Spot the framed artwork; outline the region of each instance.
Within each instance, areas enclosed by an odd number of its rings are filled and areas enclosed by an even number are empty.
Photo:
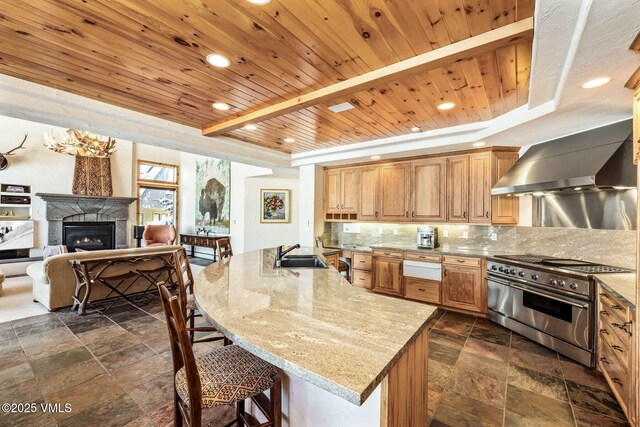
[[[34,221],[30,220],[25,221],[0,221],[0,250],[26,249],[34,247]]]
[[[196,205],[195,213],[196,213],[195,223],[197,227],[203,227],[215,233],[229,233],[230,229],[230,161],[210,158],[204,161],[196,161],[196,181],[195,185],[196,193],[195,201]]]
[[[261,189],[261,214],[260,223],[290,223],[290,190],[286,189]]]

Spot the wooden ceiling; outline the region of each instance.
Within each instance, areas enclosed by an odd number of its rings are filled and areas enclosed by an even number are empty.
[[[241,0],[39,0],[37,8],[27,2],[0,0],[0,72],[201,129],[287,100],[527,18],[533,15],[533,0],[274,0],[260,7]],[[235,129],[226,134],[258,145],[294,153],[410,133],[413,126],[426,130],[490,119],[527,103],[531,56],[530,38],[498,49],[415,74],[258,123],[256,130]],[[230,58],[232,65],[223,69],[207,65],[205,56],[215,52]],[[333,114],[326,107],[347,101],[357,108]],[[457,105],[453,110],[441,111],[435,107],[444,101],[454,101]],[[225,102],[232,108],[224,113],[211,108],[212,102]],[[294,143],[283,142],[284,137],[296,138]]]

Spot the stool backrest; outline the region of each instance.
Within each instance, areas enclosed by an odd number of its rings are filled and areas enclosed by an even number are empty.
[[[174,378],[177,372],[184,367],[187,381],[189,400],[189,405],[182,404],[179,406],[184,418],[190,420],[190,426],[199,426],[201,417],[202,393],[201,383],[192,347],[190,341],[182,308],[177,297],[171,294],[163,283],[157,283],[164,311],[169,334],[170,346],[172,353]]]
[[[222,238],[217,240],[217,242],[218,258],[221,260],[225,258],[230,257],[233,255],[232,249],[229,238]]]
[[[180,303],[183,308],[183,315],[186,316],[187,296],[188,295],[193,293],[194,280],[187,254],[185,249],[182,247],[174,252],[173,257],[173,262],[175,274],[175,278],[172,277],[178,286],[179,292],[178,296],[180,300]]]

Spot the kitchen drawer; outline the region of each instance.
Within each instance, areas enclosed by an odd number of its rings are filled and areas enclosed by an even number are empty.
[[[356,270],[365,270],[370,271],[372,267],[371,261],[372,261],[371,255],[367,254],[358,253],[354,253],[352,260],[352,268]]]
[[[468,266],[473,267],[480,267],[481,263],[481,258],[476,258],[456,256],[444,255],[443,259],[443,263],[447,264],[460,265]]]
[[[615,328],[605,321],[601,315],[598,335],[602,344],[607,344],[623,366],[628,369],[630,360],[630,356],[631,342],[629,338],[626,343],[614,330]]]
[[[601,286],[599,286],[599,297],[601,310],[605,310],[611,315],[615,316],[620,323],[625,323],[629,318],[628,308],[624,305],[619,303],[617,299],[609,292]]]
[[[364,271],[360,270],[353,270],[352,284],[359,287],[363,287],[371,290],[372,284],[372,276],[371,272]]]
[[[403,253],[402,251],[392,250],[384,250],[380,249],[382,250],[374,250],[373,252],[373,256],[376,257],[384,257],[399,258],[403,259]]]
[[[431,303],[440,304],[441,302],[441,282],[439,281],[426,280],[408,277],[405,277],[405,291],[404,296],[407,298],[418,300]]]
[[[407,252],[403,255],[405,259],[410,260],[422,261],[440,263],[442,258],[441,255],[427,254],[423,253],[411,252]]]
[[[625,413],[627,413],[631,385],[630,376],[627,371],[619,362],[610,346],[605,342],[601,340],[599,348],[598,364],[618,400],[618,401]]]

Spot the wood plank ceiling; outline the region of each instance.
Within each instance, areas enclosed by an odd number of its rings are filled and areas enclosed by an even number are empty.
[[[28,2],[0,0],[0,72],[194,127],[202,128],[286,100],[532,16],[534,0],[274,0],[261,7],[242,0],[39,0],[37,8]],[[237,129],[229,132],[229,136],[265,147],[294,153],[410,133],[412,127],[428,130],[490,119],[527,103],[532,47],[528,40],[324,103],[255,124],[256,130]],[[229,68],[216,68],[207,64],[204,57],[212,52],[224,55],[232,61]],[[326,107],[347,101],[357,108],[333,114]],[[445,100],[457,103],[453,110],[441,111],[435,107]],[[223,112],[212,109],[212,102],[226,102],[232,109]],[[296,139],[292,144],[283,141],[287,136]]]

